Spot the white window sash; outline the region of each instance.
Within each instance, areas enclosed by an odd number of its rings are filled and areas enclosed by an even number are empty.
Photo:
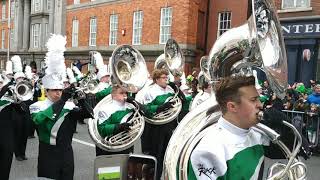
[[[219,37],[225,32],[231,28],[231,19],[232,13],[230,12],[220,12],[218,15],[218,22],[217,37]],[[222,27],[221,25],[222,22]],[[226,20],[225,18],[226,16]]]
[[[5,30],[2,30],[1,39],[1,48],[4,49],[5,49]]]
[[[2,1],[2,19],[6,19],[6,2],[4,1]]]
[[[97,27],[97,23],[96,18],[91,18],[90,21],[90,27],[89,46],[96,46],[96,34],[97,30],[96,32],[97,28],[96,30]]]
[[[135,45],[141,45],[142,32],[143,20],[143,11],[136,11],[135,13],[134,11],[133,25],[133,29],[132,44]]]
[[[77,47],[78,45],[78,31],[79,21],[77,20],[73,20],[72,35],[72,47]]]
[[[117,43],[117,39],[118,23],[118,15],[112,14],[114,15],[110,15],[110,28],[109,41],[109,45],[116,45]]]
[[[172,18],[172,7],[168,7],[166,8],[161,8],[161,12],[160,27],[160,32],[159,43],[162,44],[166,43],[167,40],[171,38],[171,34]]]
[[[310,7],[310,0],[293,0],[293,4],[291,6],[289,2],[286,1],[288,0],[282,0],[282,9],[294,9],[305,8]],[[308,1],[304,4],[306,5],[301,5],[303,4],[301,3],[305,1]],[[284,5],[286,5],[285,1],[286,2],[288,3],[287,7]],[[298,6],[298,2],[300,2],[300,6]]]

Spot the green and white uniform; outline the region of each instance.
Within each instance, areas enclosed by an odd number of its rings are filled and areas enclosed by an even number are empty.
[[[152,117],[156,112],[158,107],[166,102],[170,100],[170,97],[174,96],[174,91],[170,86],[166,86],[166,88],[163,88],[161,87],[157,84],[153,84],[149,86],[149,88],[144,95],[144,102],[146,110],[146,116],[148,117]]]
[[[132,114],[134,110],[132,105],[126,102],[124,103],[114,100],[113,99],[111,103],[106,105],[101,108],[102,110],[98,112],[98,128],[99,134],[103,137],[109,136],[113,135],[114,130],[116,125],[121,123],[125,123],[127,120]]]
[[[35,103],[30,106],[30,114],[31,112],[32,119],[37,126],[38,128],[39,137],[39,141],[48,144],[52,145],[56,145],[57,143],[56,141],[58,132],[67,115],[76,107],[74,103],[69,101],[66,102],[60,114],[59,115],[55,114],[54,114],[52,106],[53,102],[47,98],[47,99],[43,101],[39,101]],[[55,117],[58,116],[58,118]]]
[[[112,85],[111,87],[108,83],[101,83],[101,81],[98,85],[98,92],[95,94],[97,102],[98,102],[110,94],[111,94],[112,89]]]
[[[264,159],[264,146],[269,145],[269,141],[266,136],[263,135],[251,128],[247,130],[239,128],[227,121],[222,116],[216,124],[212,125],[209,130],[192,152],[189,163],[188,174],[188,179],[212,180],[217,179],[257,179],[261,165]]]
[[[14,102],[13,101],[13,100],[4,96],[2,98],[1,96],[0,103],[0,112],[1,112],[3,108],[4,110],[4,108]]]

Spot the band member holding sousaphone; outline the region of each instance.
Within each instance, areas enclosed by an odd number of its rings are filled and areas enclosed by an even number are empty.
[[[178,179],[182,180],[189,179],[258,179],[259,171],[265,156],[273,158],[288,158],[288,164],[276,163],[269,168],[267,179],[306,179],[306,167],[297,156],[299,151],[303,152],[301,135],[297,129],[287,121],[286,115],[275,109],[269,109],[262,113],[262,105],[259,99],[259,95],[255,87],[255,80],[252,69],[256,67],[262,69],[266,74],[268,80],[277,96],[284,98],[287,85],[287,62],[280,25],[272,0],[249,0],[248,14],[252,13],[247,23],[237,28],[231,29],[224,33],[213,46],[210,52],[208,64],[209,79],[215,90],[215,97],[211,97],[187,114],[174,133],[167,148],[165,160],[165,178],[171,180]],[[295,144],[294,148],[290,147]]]
[[[47,98],[43,101],[38,101],[30,106],[30,110],[32,118],[38,128],[39,142],[38,171],[38,177],[45,177],[53,179],[65,179],[72,180],[74,173],[74,162],[72,145],[71,144],[73,135],[76,129],[77,120],[83,117],[90,118],[92,113],[90,109],[86,103],[85,99],[78,99],[75,87],[71,86],[65,89],[64,88],[62,77],[66,70],[63,53],[65,52],[66,38],[60,35],[52,34],[46,45],[49,51],[46,56],[46,65],[47,63],[46,75],[42,78],[42,82],[47,94]],[[77,107],[74,102],[69,100],[71,99],[77,99]]]
[[[112,99],[111,103],[105,105],[98,113],[98,131],[102,138],[104,138],[108,136],[112,136],[121,132],[129,131],[131,126],[134,124],[128,123],[134,116],[134,110],[133,105],[126,102],[127,98],[127,91],[121,87],[117,85],[113,85],[111,95]],[[105,151],[97,146],[96,150],[96,156],[102,155],[121,154],[128,154],[133,152],[133,145],[121,151],[115,152]]]
[[[144,129],[144,118],[142,114],[142,105],[137,102],[131,97],[127,97],[127,92],[134,93],[138,92],[145,84],[148,77],[148,73],[144,59],[140,52],[134,48],[128,45],[121,45],[114,50],[110,59],[110,63],[113,77],[112,82],[112,89],[111,94],[103,98],[94,108],[94,119],[89,119],[88,123],[90,136],[96,144],[96,156],[103,155],[125,153],[133,152],[133,143],[140,138]]]

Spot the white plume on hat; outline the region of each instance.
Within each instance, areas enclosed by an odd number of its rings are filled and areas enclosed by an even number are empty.
[[[104,65],[103,59],[100,53],[98,52],[97,51],[94,55],[96,66],[96,68],[100,70],[100,67],[101,69]]]
[[[106,65],[104,65],[101,67],[100,68],[97,74],[97,79],[100,81],[101,78],[108,75],[110,76],[111,75],[110,66]]]
[[[6,69],[5,73],[6,75],[11,74],[13,74],[13,69],[12,60],[11,62],[10,60],[6,62]]]
[[[45,61],[47,68],[45,71],[46,75],[42,78],[43,85],[45,89],[63,89],[64,87],[62,79],[63,75],[66,73],[66,69],[64,55],[64,51],[66,50],[65,45],[66,47],[66,37],[58,34],[51,34],[51,36],[46,44],[48,51],[46,54]]]
[[[13,66],[13,71],[14,73],[18,72],[22,72],[23,70],[22,66],[21,59],[18,55],[16,55],[11,58],[11,59]]]
[[[28,64],[25,68],[25,72],[26,78],[30,79],[28,80],[32,79],[32,70],[30,66]]]
[[[69,81],[70,84],[77,82],[74,76],[74,74],[71,68],[67,68],[66,70]]]
[[[82,78],[83,76],[83,75],[77,67],[78,66],[73,66],[72,69],[77,76],[78,78]]]

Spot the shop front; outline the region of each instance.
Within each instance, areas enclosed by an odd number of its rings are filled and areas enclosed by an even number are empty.
[[[287,54],[288,64],[288,80],[289,84],[293,84],[295,82],[303,82],[306,86],[310,86],[310,80],[320,80],[320,69],[318,70],[319,59],[318,55],[319,55],[320,29],[320,19],[305,19],[281,21],[281,24],[283,32]]]

